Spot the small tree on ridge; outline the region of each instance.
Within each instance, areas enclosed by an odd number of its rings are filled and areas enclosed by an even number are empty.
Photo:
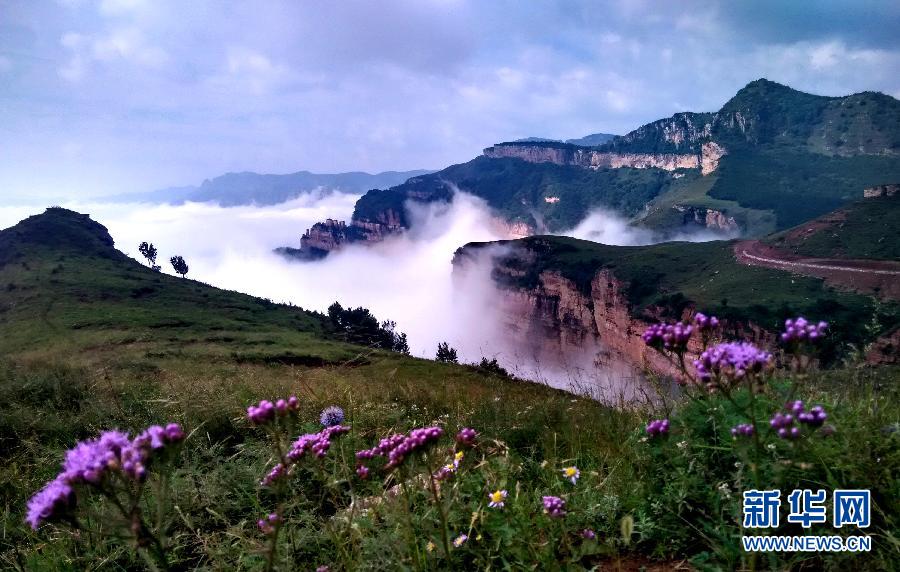
[[[156,264],[157,254],[157,250],[152,243],[145,242],[141,242],[139,246],[139,252],[148,260],[148,264],[152,269]]]
[[[182,256],[178,255],[169,258],[175,272],[179,274],[184,278],[188,272],[189,268]]]

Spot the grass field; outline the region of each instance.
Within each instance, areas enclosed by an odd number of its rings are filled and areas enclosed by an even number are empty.
[[[161,515],[152,525],[164,540],[171,569],[263,570],[271,548],[255,521],[272,510],[277,498],[257,484],[272,465],[271,436],[247,422],[245,408],[261,399],[298,394],[300,431],[317,431],[319,411],[330,405],[341,405],[352,428],[322,461],[299,466],[279,509],[285,524],[276,542],[275,569],[387,570],[408,569],[664,569],[688,560],[696,569],[731,570],[743,567],[884,570],[896,568],[900,455],[898,445],[898,369],[849,368],[807,377],[795,395],[826,406],[838,431],[828,438],[816,435],[795,443],[775,440],[756,460],[762,479],[781,487],[871,488],[876,499],[871,533],[875,549],[861,559],[844,554],[747,556],[739,548],[739,491],[749,480],[747,451],[731,441],[727,428],[745,419],[727,400],[713,396],[699,401],[615,409],[561,391],[492,374],[471,366],[439,363],[329,340],[322,316],[156,273],[116,252],[101,229],[65,211],[55,210],[0,235],[0,528],[0,567],[23,570],[134,570],[150,567],[107,501],[79,499],[80,532],[50,523],[35,533],[22,523],[27,499],[57,472],[65,450],[107,428],[136,432],[152,423],[179,422],[189,435],[173,465],[155,466],[145,494],[144,513]],[[466,425],[479,430],[477,442],[435,499],[418,481],[426,466],[450,459],[448,438],[398,471],[363,480],[353,477],[354,453],[388,434],[436,424],[451,435]],[[790,375],[780,371],[759,398],[768,412],[782,406]],[[672,418],[671,437],[647,441],[643,427],[649,418]],[[567,503],[565,518],[554,518],[540,510],[543,495],[557,495]],[[503,510],[488,508],[485,493],[502,488],[510,493]],[[561,469],[574,464],[581,471],[577,486],[562,478]],[[446,530],[462,543],[446,551]]]
[[[767,242],[790,253],[802,256],[829,258],[900,260],[900,196],[862,199],[832,213],[767,238]]]

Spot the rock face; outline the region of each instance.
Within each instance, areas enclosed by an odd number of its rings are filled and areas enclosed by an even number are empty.
[[[739,225],[734,218],[721,211],[693,206],[674,205],[673,208],[677,211],[683,213],[683,223],[687,225],[692,224],[699,225],[712,230],[721,231],[728,233],[735,233],[740,231]]]
[[[715,171],[722,156],[726,154],[725,148],[715,142],[707,142],[702,145],[699,153],[636,153],[603,151],[582,147],[535,143],[525,144],[497,144],[484,150],[484,155],[491,158],[516,158],[531,162],[547,162],[563,165],[569,165],[595,169],[606,168],[655,168],[671,171],[679,169],[701,169],[702,174],[706,175]]]
[[[504,323],[504,328],[513,345],[548,368],[573,367],[592,368],[603,373],[603,379],[595,381],[591,389],[595,397],[613,401],[620,398],[632,400],[641,398],[641,392],[647,389],[642,380],[646,371],[675,378],[677,369],[658,353],[647,348],[640,336],[650,323],[632,316],[624,292],[624,286],[609,270],[601,270],[592,279],[589,292],[582,291],[572,281],[555,271],[543,271],[532,288],[518,286],[535,256],[529,250],[520,249],[512,253],[506,252],[493,259],[493,278],[499,289],[497,306]],[[484,251],[473,252],[464,247],[457,251],[453,261],[454,275],[465,273]]]
[[[889,184],[885,185],[876,186],[864,189],[863,194],[864,198],[890,197],[900,193],[900,184]]]

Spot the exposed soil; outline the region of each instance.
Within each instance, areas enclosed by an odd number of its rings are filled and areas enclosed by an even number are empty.
[[[756,240],[737,242],[734,249],[737,260],[745,264],[785,270],[796,274],[823,278],[825,282],[835,287],[876,296],[888,300],[900,300],[900,261],[837,259],[804,257],[790,254]]]

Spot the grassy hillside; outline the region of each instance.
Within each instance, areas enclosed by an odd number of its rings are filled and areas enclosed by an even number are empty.
[[[834,157],[809,153],[797,153],[785,150],[734,153],[723,158],[719,168],[718,178],[708,195],[714,199],[731,200],[746,208],[774,211],[778,229],[785,229],[829,212],[848,202],[862,198],[863,188],[900,181],[900,158],[892,156],[860,155],[851,157]]]
[[[0,429],[0,568],[18,570],[153,569],[151,533],[172,570],[262,570],[270,557],[275,569],[387,570],[402,569],[665,569],[688,558],[698,568],[735,569],[752,565],[739,546],[738,493],[747,481],[748,452],[733,444],[727,428],[746,419],[722,397],[705,397],[696,402],[614,410],[591,400],[465,366],[438,363],[332,341],[324,317],[153,272],[117,252],[103,227],[70,211],[53,209],[0,234]],[[895,433],[880,430],[896,422],[898,371],[856,369],[818,375],[794,396],[825,404],[837,429],[827,438],[814,432],[797,443],[775,440],[754,463],[756,477],[784,489],[808,485],[872,489],[876,508],[871,529],[874,551],[861,557],[842,554],[752,557],[755,568],[889,569],[896,555],[890,543],[900,522],[895,503],[900,464]],[[23,523],[27,499],[57,474],[66,449],[113,427],[136,433],[150,424],[180,422],[188,437],[167,457],[153,457],[141,485],[127,481],[121,464],[105,465],[111,477],[77,489],[77,521],[47,523],[34,532]],[[319,411],[332,404],[344,408],[350,432],[336,440],[323,460],[302,459],[284,485],[272,490],[259,485],[277,457],[272,426],[255,427],[246,417],[247,405],[292,394],[300,396],[295,425],[284,439],[319,430]],[[479,431],[473,446],[463,449],[448,437],[391,473],[374,467],[367,480],[357,477],[354,451],[370,447],[389,434],[435,424],[451,435],[466,425]],[[785,379],[780,372],[757,402],[768,412],[784,404]],[[451,478],[429,487],[431,468],[453,461],[453,450],[465,452]],[[671,438],[647,439],[644,423],[660,416],[672,417]],[[276,510],[281,518],[280,535],[262,532],[255,521]],[[567,503],[565,516],[542,512],[542,496],[557,495]],[[487,507],[487,492],[508,490],[504,509]],[[126,489],[136,503],[121,511],[112,498]],[[581,472],[576,484],[565,479],[561,469],[575,465]]]
[[[838,210],[767,238],[766,242],[793,254],[814,257],[864,259],[900,260],[900,196],[862,199]]]

